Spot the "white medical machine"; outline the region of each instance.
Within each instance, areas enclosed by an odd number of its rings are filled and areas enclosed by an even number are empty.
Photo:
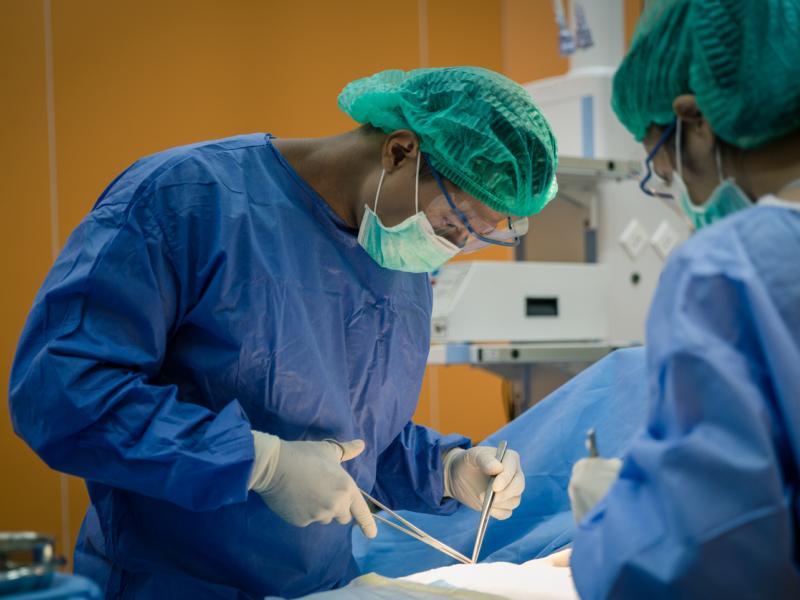
[[[509,261],[500,262],[477,261],[455,263],[445,268],[435,280],[432,334],[432,341],[465,342],[502,340],[516,342],[600,341],[608,339],[607,302],[608,271],[604,265]]]
[[[540,215],[532,216],[530,230],[517,251],[517,260],[512,262],[455,262],[444,266],[434,279],[432,338],[433,343],[510,342],[546,342],[603,341],[614,347],[643,343],[646,315],[664,262],[674,248],[688,236],[688,228],[680,215],[659,200],[645,196],[638,187],[639,162],[628,160],[562,157],[559,168],[559,196]],[[573,257],[581,261],[537,260],[536,250],[528,247],[537,243],[541,246],[574,245]],[[559,211],[573,215],[572,221],[562,218]]]

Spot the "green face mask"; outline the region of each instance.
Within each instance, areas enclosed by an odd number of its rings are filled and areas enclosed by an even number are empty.
[[[720,182],[706,201],[698,206],[692,202],[682,177],[681,138],[681,122],[679,119],[676,128],[676,161],[677,165],[676,184],[679,188],[679,202],[682,209],[696,229],[709,225],[729,215],[752,206],[752,202],[735,182],[732,178],[723,178],[720,150],[718,144],[715,151],[716,164]]]
[[[752,206],[752,204],[742,190],[736,184],[729,178],[722,181],[713,191],[710,197],[701,205],[692,204],[684,185],[684,192],[680,194],[680,204],[684,212],[688,217],[695,229],[709,225],[729,215]]]
[[[448,240],[436,234],[430,222],[424,212],[419,211],[418,202],[419,167],[421,153],[418,153],[415,192],[416,213],[394,227],[387,227],[382,224],[376,213],[379,196],[385,175],[385,170],[382,172],[376,194],[374,211],[367,206],[360,226],[358,239],[359,243],[376,263],[384,268],[415,273],[431,272],[439,268],[451,258],[460,252],[460,248]]]

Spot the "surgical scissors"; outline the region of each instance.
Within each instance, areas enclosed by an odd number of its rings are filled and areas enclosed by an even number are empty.
[[[377,507],[401,523],[402,526],[378,514],[372,514],[375,519],[432,547],[458,561],[465,564],[476,564],[488,525],[490,514],[494,499],[494,493],[493,486],[496,476],[490,478],[484,498],[478,529],[471,559],[420,529],[387,507],[364,491],[360,490],[363,496]],[[501,441],[497,448],[496,457],[501,463],[507,450],[507,441]]]
[[[374,518],[416,539],[421,542],[426,544],[462,563],[467,564],[471,562],[466,556],[426,533],[396,513],[362,490],[360,490],[364,497],[392,517],[396,519],[406,527],[401,526],[378,514],[373,514]]]

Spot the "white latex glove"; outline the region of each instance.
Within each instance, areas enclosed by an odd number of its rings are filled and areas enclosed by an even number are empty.
[[[254,431],[255,459],[250,479],[249,488],[260,495],[269,508],[288,523],[301,527],[314,523],[328,524],[334,520],[345,525],[354,518],[366,537],[373,538],[377,533],[377,528],[369,508],[351,476],[341,467],[340,463],[355,458],[364,450],[364,441],[358,440],[342,443],[327,441],[284,441],[273,435]]]
[[[525,478],[520,466],[519,454],[511,449],[507,450],[502,463],[495,458],[497,449],[493,447],[479,446],[466,450],[459,448],[452,449],[444,457],[444,478],[445,496],[453,498],[475,510],[481,510],[483,500],[490,478],[496,475],[493,487],[495,494],[493,505],[490,514],[494,518],[503,520],[509,518],[514,510],[520,503],[525,484]]]
[[[607,459],[596,457],[591,457],[578,460],[573,467],[568,487],[568,492],[573,514],[576,522],[581,521],[588,511],[604,497],[613,483],[617,478],[622,465],[621,460],[617,458]]]
[[[522,563],[522,566],[543,566],[561,568],[566,568],[570,566],[572,548],[570,547],[556,552],[544,557],[530,560]]]
[[[570,547],[547,556],[542,559],[548,564],[554,567],[566,568],[570,566],[572,548]]]

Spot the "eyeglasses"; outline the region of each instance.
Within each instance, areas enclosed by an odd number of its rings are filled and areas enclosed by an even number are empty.
[[[519,245],[521,237],[528,233],[529,221],[527,217],[507,217],[498,222],[491,223],[476,213],[471,203],[462,203],[459,207],[448,191],[441,177],[431,163],[427,155],[423,155],[438,185],[443,197],[446,202],[446,206],[436,206],[436,199],[433,207],[429,207],[426,211],[433,214],[429,216],[436,230],[436,215],[446,209],[457,217],[460,222],[469,232],[469,236],[463,244],[461,253],[470,253],[490,245],[509,247],[515,247]]]
[[[673,121],[664,131],[659,138],[657,142],[645,159],[645,164],[646,174],[641,180],[639,186],[642,192],[651,197],[655,197],[665,199],[674,199],[674,194],[651,187],[648,184],[653,175],[653,170],[652,166],[654,158],[665,143],[675,131],[676,127],[676,121]]]

